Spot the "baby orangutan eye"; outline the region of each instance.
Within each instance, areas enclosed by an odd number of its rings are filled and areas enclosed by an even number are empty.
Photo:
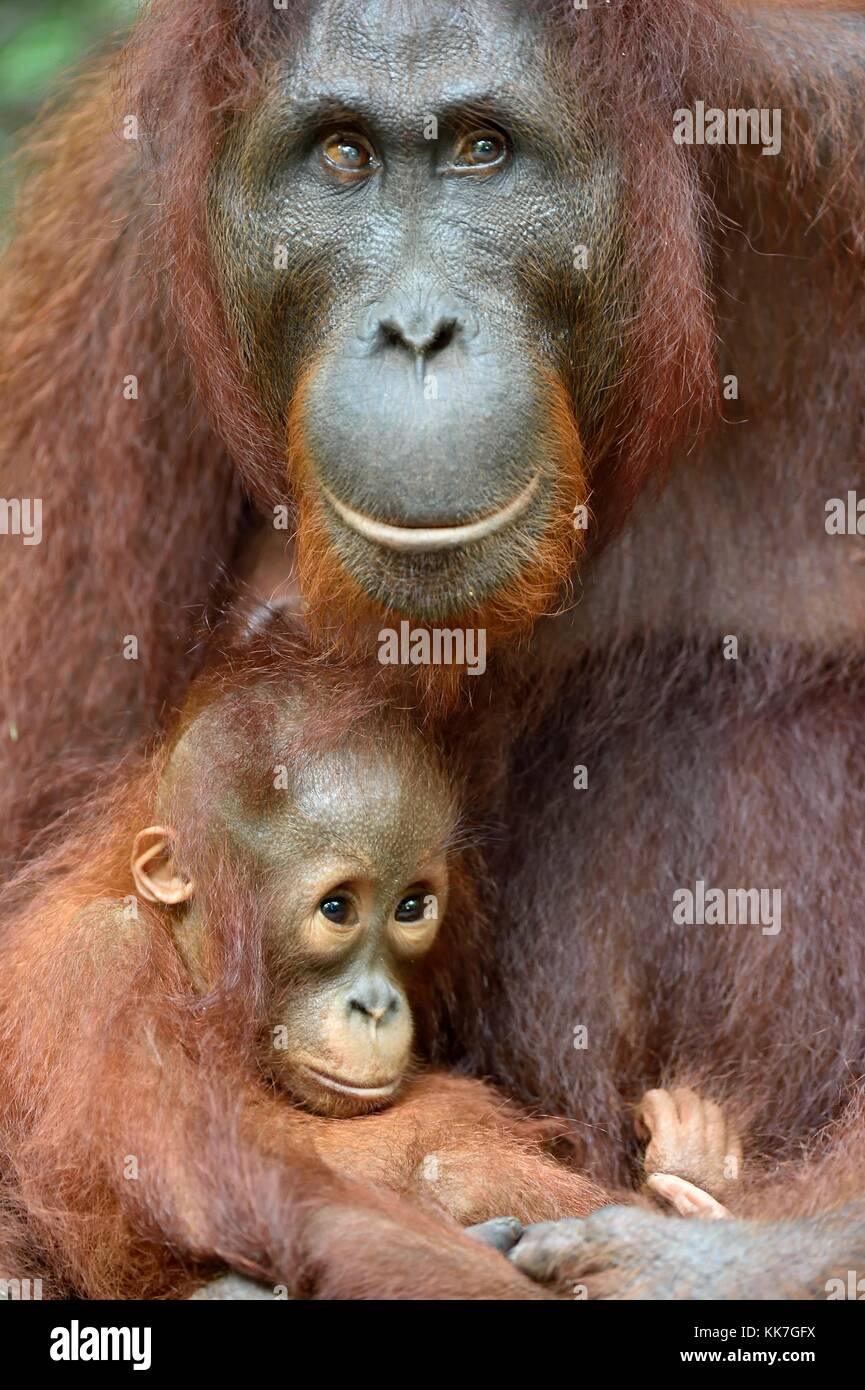
[[[356,925],[357,915],[352,900],[342,894],[331,894],[324,898],[319,904],[318,910],[331,924],[344,927]]]
[[[402,899],[395,911],[395,919],[402,923],[416,923],[424,920],[424,895],[417,893],[412,893]]]

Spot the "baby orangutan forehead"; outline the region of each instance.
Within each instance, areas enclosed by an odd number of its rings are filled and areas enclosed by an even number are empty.
[[[198,830],[219,835],[227,829],[231,840],[248,848],[256,860],[275,867],[291,854],[319,854],[323,849],[370,868],[384,856],[393,864],[417,863],[444,848],[453,831],[456,814],[452,789],[431,746],[394,710],[368,716],[338,740],[317,743],[312,706],[295,692],[279,697],[267,691],[249,691],[211,707],[196,718],[175,746],[160,792],[158,814],[177,825],[185,822],[191,806]]]
[[[257,843],[266,858],[278,860],[291,846],[314,855],[323,849],[372,870],[384,861],[407,872],[445,847],[454,827],[455,813],[450,789],[433,758],[401,736],[389,743],[380,739],[352,740],[338,749],[307,758],[288,776],[286,789],[270,797],[258,828]]]

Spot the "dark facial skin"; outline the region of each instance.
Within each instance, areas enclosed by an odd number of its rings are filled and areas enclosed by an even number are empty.
[[[394,1100],[410,1066],[413,1028],[409,998],[412,984],[439,931],[448,896],[447,848],[455,817],[451,787],[418,738],[390,734],[385,745],[381,729],[375,739],[350,739],[333,752],[305,759],[300,767],[288,770],[286,789],[271,790],[272,760],[267,752],[260,758],[267,797],[245,795],[232,780],[218,798],[218,831],[229,830],[231,849],[250,870],[263,907],[269,998],[265,1063],[276,1081],[308,1108],[321,1113],[347,1116],[381,1108]],[[171,853],[147,860],[146,850],[161,837],[171,845],[172,830],[153,826],[138,837],[134,859],[137,887],[149,900],[181,905],[172,920],[176,940],[202,990],[209,986],[201,962],[204,922],[199,906],[202,885],[186,878]],[[210,776],[219,752],[218,722],[203,735],[194,724],[173,756],[166,804],[178,808],[178,797],[195,797],[195,779]]]
[[[607,264],[617,258],[617,181],[608,156],[597,153],[548,54],[543,31],[516,4],[480,3],[465,11],[448,0],[418,4],[326,2],[312,7],[304,38],[270,76],[260,106],[237,123],[227,141],[211,192],[211,226],[223,293],[254,388],[280,426],[299,385],[292,439],[306,485],[323,510],[328,536],[342,562],[369,597],[420,618],[443,617],[477,605],[515,579],[535,554],[556,509],[582,499],[556,495],[559,466],[550,446],[550,380],[561,381],[585,438],[601,391],[617,372],[616,343],[591,294],[591,282],[616,282]],[[579,243],[593,247],[592,277],[572,264]],[[273,265],[279,247],[286,264]]]

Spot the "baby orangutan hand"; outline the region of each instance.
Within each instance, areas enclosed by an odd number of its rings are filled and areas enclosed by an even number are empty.
[[[647,1187],[657,1198],[670,1204],[679,1215],[715,1219],[729,1216],[730,1212],[718,1198],[726,1196],[738,1176],[742,1159],[742,1146],[738,1135],[718,1103],[703,1098],[690,1088],[682,1087],[669,1091],[655,1088],[644,1095],[637,1110],[635,1121],[638,1135],[647,1142],[644,1163]]]

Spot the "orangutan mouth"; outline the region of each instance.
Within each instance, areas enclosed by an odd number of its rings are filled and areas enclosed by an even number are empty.
[[[380,546],[396,551],[422,553],[460,548],[490,536],[510,524],[525,512],[534,498],[540,479],[540,473],[536,473],[519,493],[502,508],[474,522],[440,527],[403,527],[377,520],[358,511],[339,500],[326,488],[322,487],[323,496],[345,525],[358,534]]]
[[[388,1083],[375,1087],[363,1087],[318,1071],[305,1064],[302,1069],[309,1076],[314,1079],[316,1083],[328,1089],[344,1094],[364,1099],[383,1099],[393,1094],[399,1082],[399,1077]]]

